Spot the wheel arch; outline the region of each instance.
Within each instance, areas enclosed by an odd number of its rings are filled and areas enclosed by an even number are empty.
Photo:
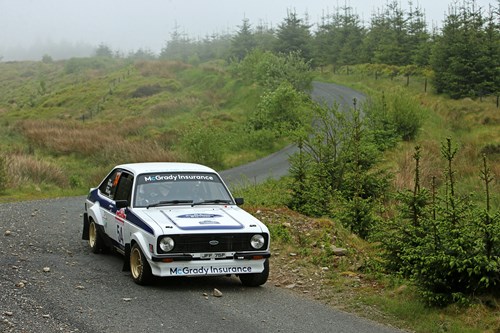
[[[122,268],[122,271],[130,271],[130,261],[131,249],[134,244],[138,244],[139,247],[146,257],[147,257],[151,260],[151,256],[149,252],[149,251],[144,250],[147,249],[146,244],[146,243],[143,236],[141,235],[132,234],[130,240],[130,242],[125,244],[124,255],[124,260]]]
[[[131,234],[130,238],[130,242],[131,243],[127,244],[131,249],[134,244],[138,244],[138,245],[145,256],[148,260],[152,260],[152,255],[150,251],[149,250],[149,244],[147,240],[142,233],[138,232],[136,232]]]
[[[90,221],[91,218],[96,224],[104,227],[104,223],[100,212],[100,207],[99,203],[92,203],[94,204],[88,206],[86,214],[88,215],[89,223]]]

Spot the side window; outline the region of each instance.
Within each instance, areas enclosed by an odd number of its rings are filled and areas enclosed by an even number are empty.
[[[114,196],[114,201],[121,200],[126,200],[130,203],[132,188],[133,180],[133,176],[127,173],[122,173],[118,182]]]
[[[119,180],[122,173],[120,170],[114,170],[105,180],[101,185],[98,190],[104,195],[112,199],[113,199],[118,183]]]

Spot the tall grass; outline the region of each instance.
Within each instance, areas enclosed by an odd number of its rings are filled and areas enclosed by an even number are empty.
[[[63,188],[68,186],[69,182],[67,175],[61,167],[55,164],[30,155],[8,155],[6,159],[7,171],[7,181],[9,187],[18,187],[26,185],[52,184]]]
[[[154,140],[133,139],[134,135],[138,135],[151,122],[146,119],[130,121],[126,121],[118,123],[99,123],[85,124],[80,122],[56,120],[50,121],[23,121],[18,124],[21,132],[27,139],[30,145],[35,148],[43,150],[55,156],[73,154],[81,158],[89,158],[97,165],[109,165],[115,163],[121,163],[155,161],[175,161],[175,154],[161,146]]]
[[[478,176],[482,163],[482,153],[486,154],[496,179],[500,179],[499,166],[500,154],[495,147],[500,147],[500,114],[493,97],[478,99],[465,98],[460,100],[452,100],[444,96],[435,94],[430,84],[424,92],[424,78],[413,77],[410,85],[406,87],[406,80],[402,77],[376,79],[366,75],[333,75],[329,72],[324,77],[332,81],[354,87],[371,95],[376,95],[382,92],[397,89],[401,89],[415,97],[415,101],[429,110],[423,121],[420,133],[415,139],[407,144],[399,145],[397,149],[387,153],[387,160],[394,162],[395,186],[398,189],[408,186],[412,181],[409,159],[415,145],[419,144],[422,148],[423,159],[422,180],[427,188],[432,176],[441,177],[438,170],[442,167],[439,148],[441,142],[450,136],[460,149],[456,162],[456,169],[459,179],[465,183],[464,192],[475,192],[480,185]],[[494,198],[495,202],[500,202],[498,198]]]

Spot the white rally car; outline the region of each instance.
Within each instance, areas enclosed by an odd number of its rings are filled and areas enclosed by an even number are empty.
[[[237,206],[243,203],[243,198],[233,198],[220,176],[212,169],[202,165],[187,163],[134,163],[116,166],[104,179],[98,187],[90,190],[85,205],[82,239],[88,240],[91,252],[98,253],[106,249],[115,249],[125,256],[124,269],[130,269],[133,280],[139,284],[147,284],[153,276],[198,276],[237,275],[245,286],[259,286],[266,282],[269,274],[270,236],[267,227],[257,219]]]

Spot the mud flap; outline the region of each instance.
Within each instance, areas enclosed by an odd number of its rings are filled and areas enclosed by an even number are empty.
[[[122,271],[130,271],[130,256],[131,248],[130,244],[125,244],[124,260],[123,264]]]
[[[88,214],[86,213],[84,213],[83,218],[83,226],[82,239],[85,240],[89,240],[89,221]]]

